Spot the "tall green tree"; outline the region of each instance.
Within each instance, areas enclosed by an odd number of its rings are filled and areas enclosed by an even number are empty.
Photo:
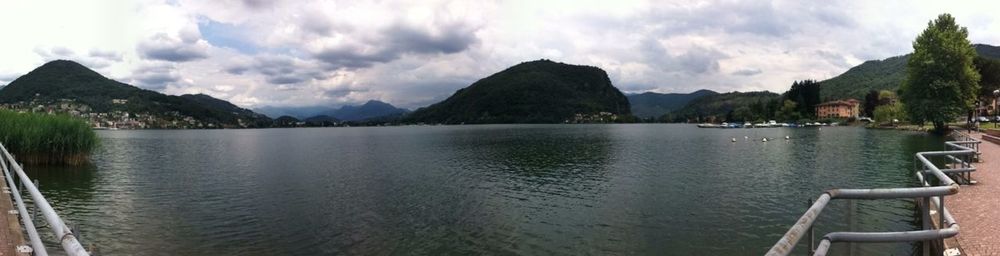
[[[928,24],[928,28],[919,35],[913,43],[914,52],[907,63],[907,77],[901,86],[901,97],[913,122],[920,124],[931,122],[937,132],[945,132],[947,122],[972,108],[979,90],[978,82],[980,77],[973,65],[973,61],[977,54],[969,42],[967,29],[958,25],[950,14],[942,14]]]
[[[810,117],[814,116],[815,108],[820,102],[820,83],[814,80],[804,80],[802,81],[794,81],[793,84],[789,90],[783,94],[784,100],[790,100],[796,102],[796,110],[801,117]],[[784,103],[780,102],[776,105],[781,105]]]
[[[872,117],[874,113],[874,109],[879,106],[879,91],[875,90],[871,90],[866,94],[864,102],[863,115],[867,117]]]
[[[993,94],[994,91],[1000,89],[1000,61],[982,57],[978,57],[973,61],[981,77],[979,84],[980,88],[979,96],[985,100],[992,99],[997,96]]]

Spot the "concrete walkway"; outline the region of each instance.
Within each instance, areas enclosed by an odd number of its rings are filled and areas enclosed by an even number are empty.
[[[982,162],[976,165],[977,169],[972,175],[973,180],[978,184],[962,186],[960,192],[956,195],[947,197],[946,205],[958,222],[961,228],[957,241],[963,255],[1000,255],[1000,145],[983,140],[980,146]],[[971,135],[977,139],[981,139],[981,134],[975,133]]]

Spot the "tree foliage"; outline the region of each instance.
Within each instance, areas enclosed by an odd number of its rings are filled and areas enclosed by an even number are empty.
[[[876,123],[887,123],[891,122],[896,119],[900,120],[904,120],[907,115],[905,111],[905,106],[901,103],[895,103],[897,104],[882,105],[875,108],[873,115]]]
[[[1000,61],[982,57],[977,57],[974,61],[975,66],[981,77],[979,83],[980,87],[979,96],[984,99],[990,99],[994,98],[993,91],[1000,89]]]
[[[917,123],[932,122],[936,131],[944,131],[947,122],[966,111],[971,109],[979,90],[978,82],[980,78],[973,65],[973,61],[976,56],[975,50],[969,43],[967,29],[956,24],[954,17],[948,14],[942,14],[928,24],[928,28],[919,35],[913,43],[914,52],[907,63],[907,77],[901,87],[901,97],[912,120]]]
[[[801,81],[795,81],[789,90],[783,94],[784,101],[792,101],[795,103],[796,107],[794,111],[798,117],[802,118],[815,116],[815,106],[821,103],[820,96],[821,91],[820,84],[813,80],[805,80]],[[786,119],[789,120],[796,120],[800,118],[796,118],[794,119]]]
[[[772,92],[764,91],[756,92],[732,92],[706,96],[692,100],[688,105],[680,109],[662,116],[660,121],[671,122],[697,122],[718,121],[739,122],[767,120],[774,118],[774,114],[780,106],[780,95]]]
[[[902,82],[906,77],[906,66],[911,54],[892,57],[882,60],[873,60],[867,61],[857,66],[853,67],[844,73],[833,78],[820,82],[823,88],[821,97],[824,101],[847,98],[854,98],[861,99],[868,92],[872,90],[882,90],[897,91]],[[1000,47],[982,44],[975,44],[973,46],[979,56],[989,59],[1000,59]]]
[[[865,95],[862,114],[863,116],[872,117],[874,113],[875,108],[879,105],[879,91],[875,90],[871,90]]]
[[[408,116],[406,122],[419,122],[452,124],[463,123],[561,123],[577,114],[593,115],[603,111],[622,116],[632,115],[628,99],[618,89],[613,86],[606,72],[596,67],[572,65],[543,60],[519,64],[480,80],[465,88],[459,90],[446,100],[415,111]]]

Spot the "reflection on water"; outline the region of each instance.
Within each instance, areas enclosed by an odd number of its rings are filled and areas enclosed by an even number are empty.
[[[469,126],[181,131],[101,131],[102,147],[94,154],[93,165],[77,169],[29,167],[29,174],[40,180],[42,190],[65,217],[83,229],[84,243],[94,244],[107,255],[180,255],[453,254],[619,254],[730,255],[761,254],[769,248],[805,210],[807,201],[829,188],[906,186],[914,182],[910,169],[913,152],[939,148],[942,139],[921,134],[842,127],[818,129],[700,129],[685,125],[485,125]],[[904,230],[917,228],[912,203],[904,200],[856,201],[833,201],[817,223],[817,235],[836,230]],[[833,253],[912,254],[912,244],[836,246]]]

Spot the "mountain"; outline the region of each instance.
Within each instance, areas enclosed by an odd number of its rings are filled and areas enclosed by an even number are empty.
[[[326,115],[345,121],[359,121],[386,116],[395,116],[410,112],[405,109],[397,108],[390,104],[374,100],[370,100],[361,106],[344,106],[333,111],[328,112]]]
[[[282,116],[289,116],[301,119],[303,119],[338,110],[336,108],[321,106],[292,107],[291,107],[262,106],[252,110],[254,111],[268,116],[274,118]]]
[[[719,94],[710,90],[699,90],[694,92],[686,94],[678,93],[673,93],[665,94],[650,92],[628,95],[627,97],[631,106],[631,110],[634,115],[643,118],[654,118],[662,116],[662,115],[681,108],[688,104],[692,100],[705,96]]]
[[[354,106],[350,105],[346,105],[339,108],[320,106],[294,107],[261,107],[254,110],[272,117],[283,116],[289,116],[304,120],[311,117],[326,115],[335,118],[341,121],[361,121],[388,116],[400,116],[410,111],[406,109],[399,108],[387,103],[375,100],[371,100],[361,105]]]
[[[833,78],[821,82],[821,99],[826,100],[831,100],[847,98],[863,99],[865,95],[871,90],[885,90],[896,91],[906,75],[906,67],[910,54],[892,57],[882,60],[875,60],[867,61],[857,66],[853,67],[844,73]],[[1000,47],[982,44],[973,44],[974,47],[979,56],[995,59],[1000,59]]]
[[[241,108],[227,101],[215,98],[205,94],[183,94],[185,95],[180,95],[180,97],[196,102],[206,106],[225,111],[239,115],[248,116],[255,116],[261,118],[267,118],[263,115],[247,109]]]
[[[408,122],[444,123],[448,124],[463,123],[561,123],[574,118],[578,114],[592,116],[603,112],[624,116],[631,116],[629,101],[610,81],[606,72],[597,67],[573,65],[545,60],[539,60],[519,64],[480,80],[465,88],[459,90],[443,101],[415,111],[406,118]]]
[[[88,68],[75,62],[66,60],[56,60],[45,64],[11,82],[0,91],[0,103],[5,104],[26,106],[49,105],[64,103],[83,104],[90,113],[109,113],[117,111],[129,113],[150,115],[158,123],[150,127],[163,127],[180,121],[189,122],[184,118],[191,118],[190,122],[196,121],[211,127],[255,127],[259,124],[267,124],[271,121],[266,117],[238,107],[227,102],[204,95],[173,96],[139,88],[107,78]]]
[[[273,127],[294,127],[298,126],[297,122],[300,122],[300,120],[294,117],[288,116],[281,116],[273,120]]]
[[[662,118],[670,121],[685,122],[691,120],[704,120],[705,118],[713,116],[717,118],[725,117],[731,111],[744,107],[755,113],[764,111],[755,108],[766,109],[769,103],[774,102],[782,96],[779,94],[767,91],[759,91],[755,92],[733,92],[709,95],[695,99],[682,108],[667,114]]]
[[[342,121],[331,116],[323,115],[316,116],[310,117],[302,120],[308,125],[313,126],[333,126]]]

